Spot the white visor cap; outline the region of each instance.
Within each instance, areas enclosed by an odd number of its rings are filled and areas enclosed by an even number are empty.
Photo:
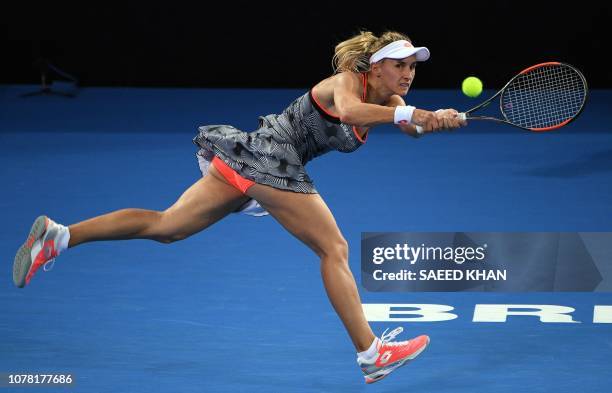
[[[395,41],[387,45],[376,52],[371,56],[369,61],[371,65],[385,58],[398,59],[402,59],[416,54],[416,61],[425,61],[429,59],[430,55],[428,48],[424,47],[414,47],[409,41],[403,40]]]

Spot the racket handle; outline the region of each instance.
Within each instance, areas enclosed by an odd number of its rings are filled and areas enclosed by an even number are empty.
[[[466,114],[466,113],[462,112],[458,113],[459,120],[465,121],[467,118]],[[424,130],[422,126],[416,125],[416,129],[418,134],[423,134],[424,132]]]

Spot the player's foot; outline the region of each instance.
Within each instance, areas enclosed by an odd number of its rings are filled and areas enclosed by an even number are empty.
[[[45,216],[39,216],[35,221],[33,225],[26,241],[19,249],[14,259],[13,272],[13,279],[16,286],[21,288],[28,284],[35,273],[43,264],[45,272],[51,269],[54,260],[58,253],[58,235],[61,230],[61,226]]]
[[[406,364],[417,357],[427,346],[430,340],[428,336],[422,335],[407,341],[395,342],[391,342],[395,337],[403,331],[403,327],[398,327],[385,336],[386,329],[377,344],[377,353],[370,359],[365,359],[358,357],[357,361],[364,374],[365,382],[369,384],[379,381],[396,369]]]

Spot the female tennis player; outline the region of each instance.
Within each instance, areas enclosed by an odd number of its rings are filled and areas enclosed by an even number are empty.
[[[423,335],[408,341],[391,342],[402,330],[401,326],[378,338],[373,333],[365,317],[354,278],[349,267],[347,243],[338,227],[332,214],[316,190],[305,169],[305,164],[312,159],[329,151],[352,152],[362,146],[373,126],[389,123],[396,124],[402,132],[414,137],[444,129],[453,129],[465,125],[454,109],[446,109],[433,112],[406,105],[402,97],[407,94],[414,79],[416,63],[430,58],[429,50],[424,47],[414,47],[408,37],[396,32],[387,32],[378,37],[369,32],[362,32],[336,46],[333,60],[335,72],[295,100],[281,113],[261,117],[258,130],[247,133],[228,125],[202,126],[193,141],[198,147],[197,155],[203,176],[185,191],[174,205],[161,212],[133,208],[120,210],[65,227],[44,216],[37,218],[26,241],[16,254],[13,271],[15,285],[22,287],[29,283],[37,270],[44,264],[44,268],[66,249],[88,242],[106,240],[149,239],[164,243],[181,240],[201,231],[231,213],[239,211],[253,215],[271,214],[277,221],[318,255],[323,282],[332,305],[342,321],[357,350],[357,361],[368,383],[376,382],[417,356],[429,344],[429,338]]]

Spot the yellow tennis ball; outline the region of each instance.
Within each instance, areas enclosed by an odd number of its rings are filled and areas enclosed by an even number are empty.
[[[464,79],[462,83],[462,89],[463,93],[469,97],[475,98],[481,94],[483,87],[482,81],[478,77],[471,76]]]

